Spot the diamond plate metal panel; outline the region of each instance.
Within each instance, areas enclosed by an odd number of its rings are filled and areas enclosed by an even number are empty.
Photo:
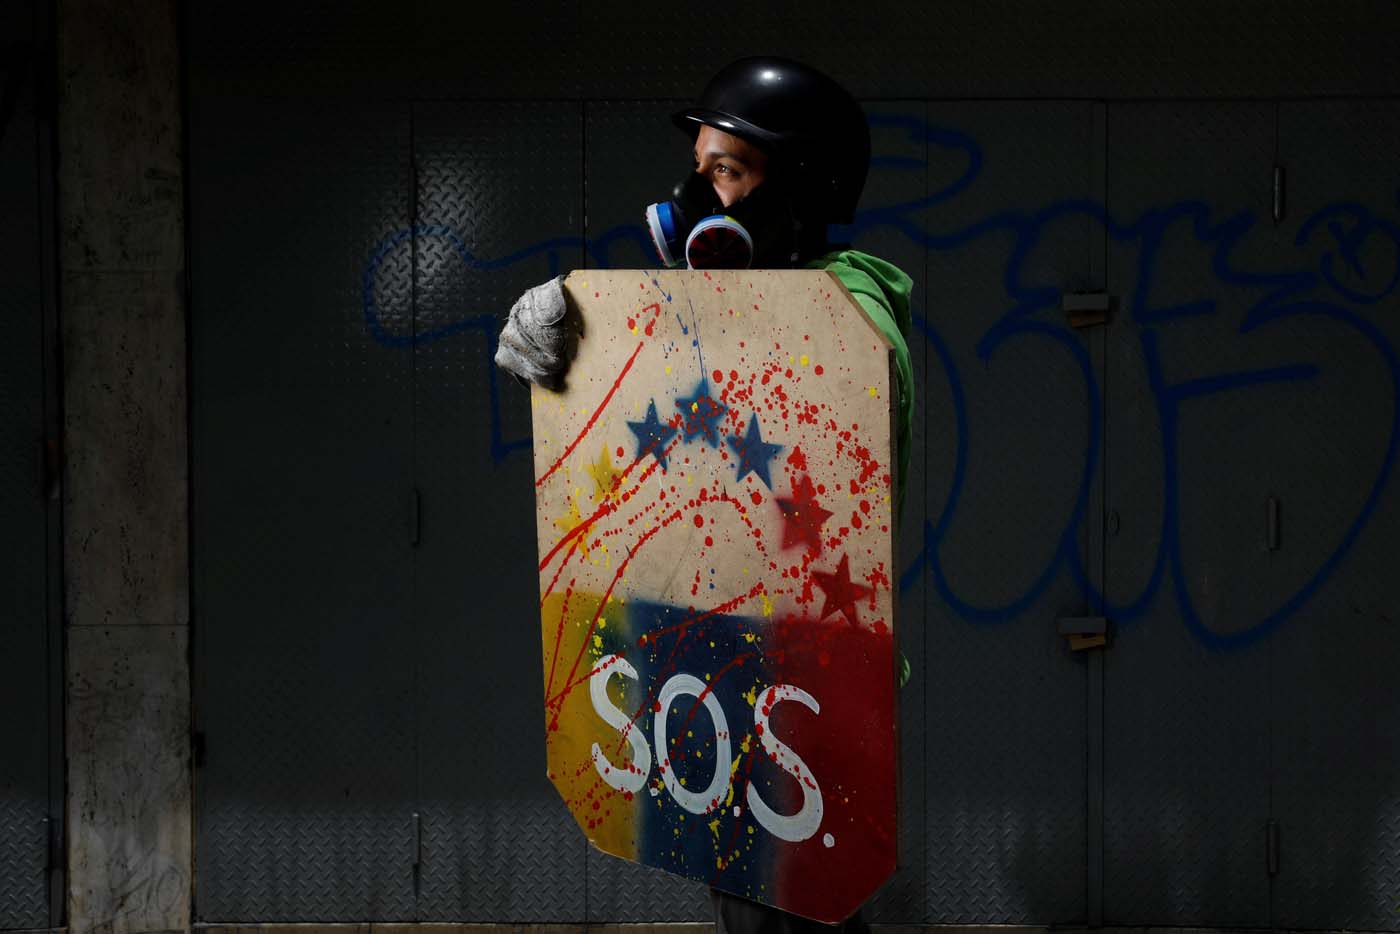
[[[313,0],[287,5],[270,0],[249,0],[235,7],[212,4],[192,4],[185,8],[191,100],[197,110],[206,96],[266,96],[279,99],[291,97],[390,101],[407,97],[414,48],[412,11],[398,10],[387,16],[385,6],[372,0]],[[442,2],[440,8],[457,6]]]
[[[967,4],[916,4],[883,0],[855,5],[832,1],[766,4],[749,11],[744,30],[696,30],[686,7],[662,5],[642,7],[613,0],[588,4],[583,49],[603,47],[644,50],[646,54],[606,56],[592,64],[590,77],[581,81],[586,94],[601,97],[686,94],[726,60],[759,51],[798,56],[840,77],[857,95],[869,97],[1096,98],[1394,93],[1399,86],[1393,73],[1400,59],[1382,36],[1399,22],[1393,8],[1371,2],[1335,9],[1297,0],[1282,3],[1257,0],[1185,7],[1162,0],[1145,0],[1108,7],[1086,0],[1039,6],[1004,0]],[[491,84],[502,85],[506,68],[497,66]]]
[[[930,104],[926,126],[911,129],[928,137],[928,205],[887,219],[925,239],[929,247],[924,289],[927,325],[925,550],[919,568],[928,588],[925,636],[926,897],[928,922],[1052,923],[1085,917],[1085,667],[1056,633],[1057,616],[1085,614],[1085,596],[1070,569],[1084,563],[1086,498],[1094,454],[1094,376],[1086,339],[1067,328],[1059,308],[1061,292],[1084,288],[1090,274],[1090,221],[1072,211],[1038,220],[1034,213],[1060,201],[1088,198],[1091,181],[1091,107],[1087,104]]]
[[[1316,376],[1293,385],[1274,402],[1287,447],[1270,466],[1270,489],[1281,505],[1278,547],[1271,555],[1271,592],[1278,630],[1267,635],[1273,666],[1273,813],[1279,824],[1280,860],[1274,891],[1274,925],[1299,928],[1400,929],[1396,895],[1400,888],[1400,688],[1393,675],[1400,660],[1400,585],[1393,570],[1400,533],[1400,484],[1394,470],[1400,397],[1400,298],[1395,289],[1400,257],[1394,152],[1400,144],[1400,105],[1393,101],[1279,105],[1279,160],[1287,170],[1288,207],[1275,267],[1307,277],[1296,298],[1302,314],[1285,314],[1264,327],[1280,358],[1318,367]]]
[[[636,54],[619,53],[622,48],[598,33],[597,12],[580,0],[555,0],[542,4],[468,4],[444,2],[416,5],[411,20],[413,49],[411,65],[399,71],[399,79],[412,77],[418,98],[481,97],[524,99],[575,99],[586,95],[593,69],[598,61],[636,59]]]
[[[409,919],[413,912],[414,714],[410,552],[411,356],[375,338],[412,331],[409,245],[375,251],[408,226],[411,203],[407,106],[205,99],[191,110],[192,248],[192,427],[197,729],[204,734],[208,760],[197,776],[197,919],[204,921],[352,921]]]
[[[1289,378],[1272,347],[1239,333],[1243,315],[1259,295],[1244,273],[1269,265],[1274,244],[1269,215],[1273,135],[1273,108],[1254,104],[1147,104],[1111,106],[1108,111],[1108,291],[1120,301],[1107,335],[1107,505],[1112,519],[1106,547],[1107,611],[1117,634],[1105,662],[1105,923],[1260,926],[1268,924],[1268,879],[1264,872],[1264,830],[1268,814],[1268,657],[1243,631],[1268,605],[1267,556],[1262,547],[1267,465],[1288,446],[1268,414],[1276,388]]]
[[[585,920],[585,841],[546,777],[540,659],[528,392],[492,365],[496,334],[517,295],[552,275],[582,265],[582,110],[578,104],[434,104],[415,107],[414,145],[417,170],[415,472],[422,499],[422,537],[415,561],[415,610],[418,620],[420,775],[424,848],[418,917],[432,921],[576,922]]]
[[[900,36],[899,24],[907,18],[893,3],[876,3],[876,9],[855,9],[825,0],[800,5],[787,2],[750,5],[745,11],[743,29],[722,28],[718,22],[696,29],[694,9],[661,4],[640,5],[621,0],[590,0],[586,7],[582,49],[610,48],[628,50],[630,54],[589,56],[588,77],[581,82],[588,96],[600,98],[694,98],[719,67],[744,55],[763,54],[787,55],[806,61],[841,78],[848,78],[853,66],[865,57],[863,41],[879,48],[881,36]],[[885,67],[907,74],[907,67],[918,60],[889,54]],[[867,93],[864,88],[852,88],[852,93]]]
[[[374,2],[278,4],[261,0],[224,9],[208,4],[190,8],[193,87],[242,87],[256,93],[345,95],[381,99],[431,97],[624,99],[689,97],[728,59],[759,52],[793,55],[832,72],[862,98],[1095,98],[1392,95],[1400,92],[1400,52],[1389,38],[1400,24],[1400,10],[1382,0],[1323,6],[1308,0],[1241,0],[1220,4],[1182,4],[1156,0],[1107,5],[1088,0],[1043,4],[990,0],[974,4],[913,4],[898,0],[774,2],[747,8],[743,30],[708,22],[697,29],[693,9],[678,5],[638,5],[619,0],[563,0],[527,6],[421,3],[390,17]]]
[[[588,846],[588,915],[593,923],[709,922],[713,917],[711,890],[706,885],[631,861],[619,859]]]
[[[46,615],[46,500],[42,491],[44,419],[43,323],[40,271],[39,164],[35,145],[34,70],[30,43],[20,41],[0,50],[0,244],[7,261],[0,265],[0,318],[6,323],[5,340],[0,348],[0,527],[6,560],[3,573],[4,608],[0,615],[0,711],[0,799],[0,928],[35,928],[49,924],[46,870],[49,761],[47,620]],[[11,35],[29,37],[29,28]]]

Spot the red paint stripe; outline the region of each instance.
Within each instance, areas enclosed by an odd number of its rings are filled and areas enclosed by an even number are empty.
[[[576,577],[571,579],[562,602],[559,619],[548,677],[546,683],[546,693],[552,690],[556,666],[562,642],[562,635],[567,617],[568,604],[573,594],[573,589],[577,581]],[[561,571],[565,565],[561,565]]]
[[[760,581],[751,587],[747,592],[722,603],[704,613],[668,626],[658,629],[646,634],[647,641],[655,641],[658,637],[679,631],[683,631],[696,624],[707,620],[714,616],[726,613],[751,599],[767,589],[764,582]]]
[[[602,401],[582,429],[578,435],[553,464],[534,484],[537,488],[544,484],[557,470],[575,449],[591,429],[615,393],[645,343],[640,341]]]
[[[751,781],[751,772],[761,750],[761,743],[756,739],[749,753],[740,752],[740,756],[744,759],[743,773],[737,784],[731,782],[737,800],[744,802],[743,806],[747,807],[747,789]],[[744,825],[744,821],[734,820],[731,824],[729,844],[719,857],[715,874],[711,877],[710,885],[715,886],[731,862],[727,857],[738,849],[740,831]]]
[[[606,500],[589,516],[563,536],[540,561],[538,569],[542,571],[562,548],[589,530],[600,518],[620,508],[622,495],[620,492],[614,499]],[[629,489],[625,495],[632,496],[659,466],[659,461],[655,460],[637,477],[637,485]],[[645,453],[631,463],[615,483],[620,482],[640,461]],[[659,457],[665,458],[680,440],[678,437],[667,446]]]
[[[677,630],[681,633],[664,661],[655,668],[653,683],[629,721],[629,727],[635,725],[640,718],[656,704],[662,682],[678,667],[675,658],[685,640],[689,628],[705,622],[738,607],[764,589],[764,583],[758,582],[746,593],[733,598],[691,618],[652,633],[646,634],[647,642],[654,642],[656,635]],[[613,754],[621,753],[623,746],[621,742]]]
[[[640,537],[625,559],[620,563],[611,582],[599,602],[598,607],[583,638],[580,648],[565,680],[564,686],[558,693],[546,698],[545,707],[556,707],[550,722],[551,729],[557,725],[564,697],[575,687],[586,682],[586,678],[579,681],[574,680],[580,663],[587,649],[588,641],[596,630],[598,621],[607,606],[610,596],[625,570],[632,557],[636,555],[644,544],[673,520],[679,518],[681,514],[678,510],[660,525],[653,527]]]
[[[567,566],[574,553],[578,545],[582,539],[576,539],[558,568],[555,573],[548,587],[542,595],[540,599],[540,608],[543,609],[546,600],[552,593],[563,571]]]
[[[744,652],[733,657],[712,675],[710,680],[697,697],[685,721],[685,726],[689,726],[695,715],[702,706],[705,699],[711,694],[716,683],[732,669],[757,656],[755,652]]]
[[[565,534],[552,548],[540,562],[538,569],[542,571],[562,548],[586,532],[601,517],[615,508],[611,502],[606,501],[586,519]]]

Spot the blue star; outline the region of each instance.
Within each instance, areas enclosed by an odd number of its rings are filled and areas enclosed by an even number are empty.
[[[729,409],[712,396],[707,376],[702,378],[693,395],[676,399],[676,405],[682,415],[682,428],[684,440],[688,443],[695,435],[701,435],[714,447],[719,448],[719,434],[716,427]]]
[[[645,421],[639,422],[628,421],[629,428],[636,434],[638,442],[638,459],[650,453],[655,457],[664,471],[667,466],[666,457],[663,453],[667,441],[676,433],[677,429],[659,421],[654,398],[649,404]]]
[[[746,436],[742,438],[730,436],[727,440],[729,445],[739,456],[737,467],[738,471],[737,479],[742,480],[747,473],[753,471],[771,491],[772,485],[769,470],[770,460],[783,449],[782,445],[768,443],[763,441],[760,435],[757,414],[753,413]]]

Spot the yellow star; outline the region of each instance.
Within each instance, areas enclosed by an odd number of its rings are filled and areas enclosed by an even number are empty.
[[[559,518],[553,520],[553,524],[560,529],[565,536],[582,523],[583,519],[575,500],[571,495],[569,499],[569,511]],[[577,537],[574,542],[580,554],[586,556],[588,552],[588,533],[586,532]]]
[[[620,491],[614,489],[614,481],[622,474],[614,466],[606,443],[604,443],[598,460],[589,464],[587,468],[596,483],[592,498],[596,502],[600,502],[617,497]]]

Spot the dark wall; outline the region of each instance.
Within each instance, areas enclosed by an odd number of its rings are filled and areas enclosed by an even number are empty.
[[[667,921],[706,918],[704,890],[591,852],[544,777],[527,395],[491,367],[495,333],[518,292],[560,270],[652,265],[639,215],[687,169],[685,143],[665,119],[731,57],[760,51],[794,55],[832,72],[868,104],[875,158],[853,241],[915,276],[916,452],[900,537],[901,642],[915,669],[902,701],[901,869],[868,911],[881,922],[1108,923],[1397,929],[1392,893],[1400,886],[1400,697],[1389,673],[1400,655],[1400,588],[1388,568],[1400,536],[1400,491],[1392,475],[1400,425],[1400,250],[1396,17],[1385,4],[787,4],[695,9],[590,2],[494,12],[455,4],[189,7],[188,20],[196,725],[208,753],[197,779],[197,920]],[[1058,619],[1106,616],[1109,648],[1071,652]],[[1067,312],[1076,292],[1109,296],[1107,321],[1079,328]]]
[[[49,895],[62,891],[50,841],[62,841],[61,713],[57,698],[60,651],[58,577],[58,440],[54,344],[52,114],[52,26],[41,3],[0,4],[0,254],[0,315],[6,326],[0,352],[0,546],[7,557],[0,589],[4,599],[0,620],[0,812],[0,928],[41,928],[59,923],[63,900]]]

